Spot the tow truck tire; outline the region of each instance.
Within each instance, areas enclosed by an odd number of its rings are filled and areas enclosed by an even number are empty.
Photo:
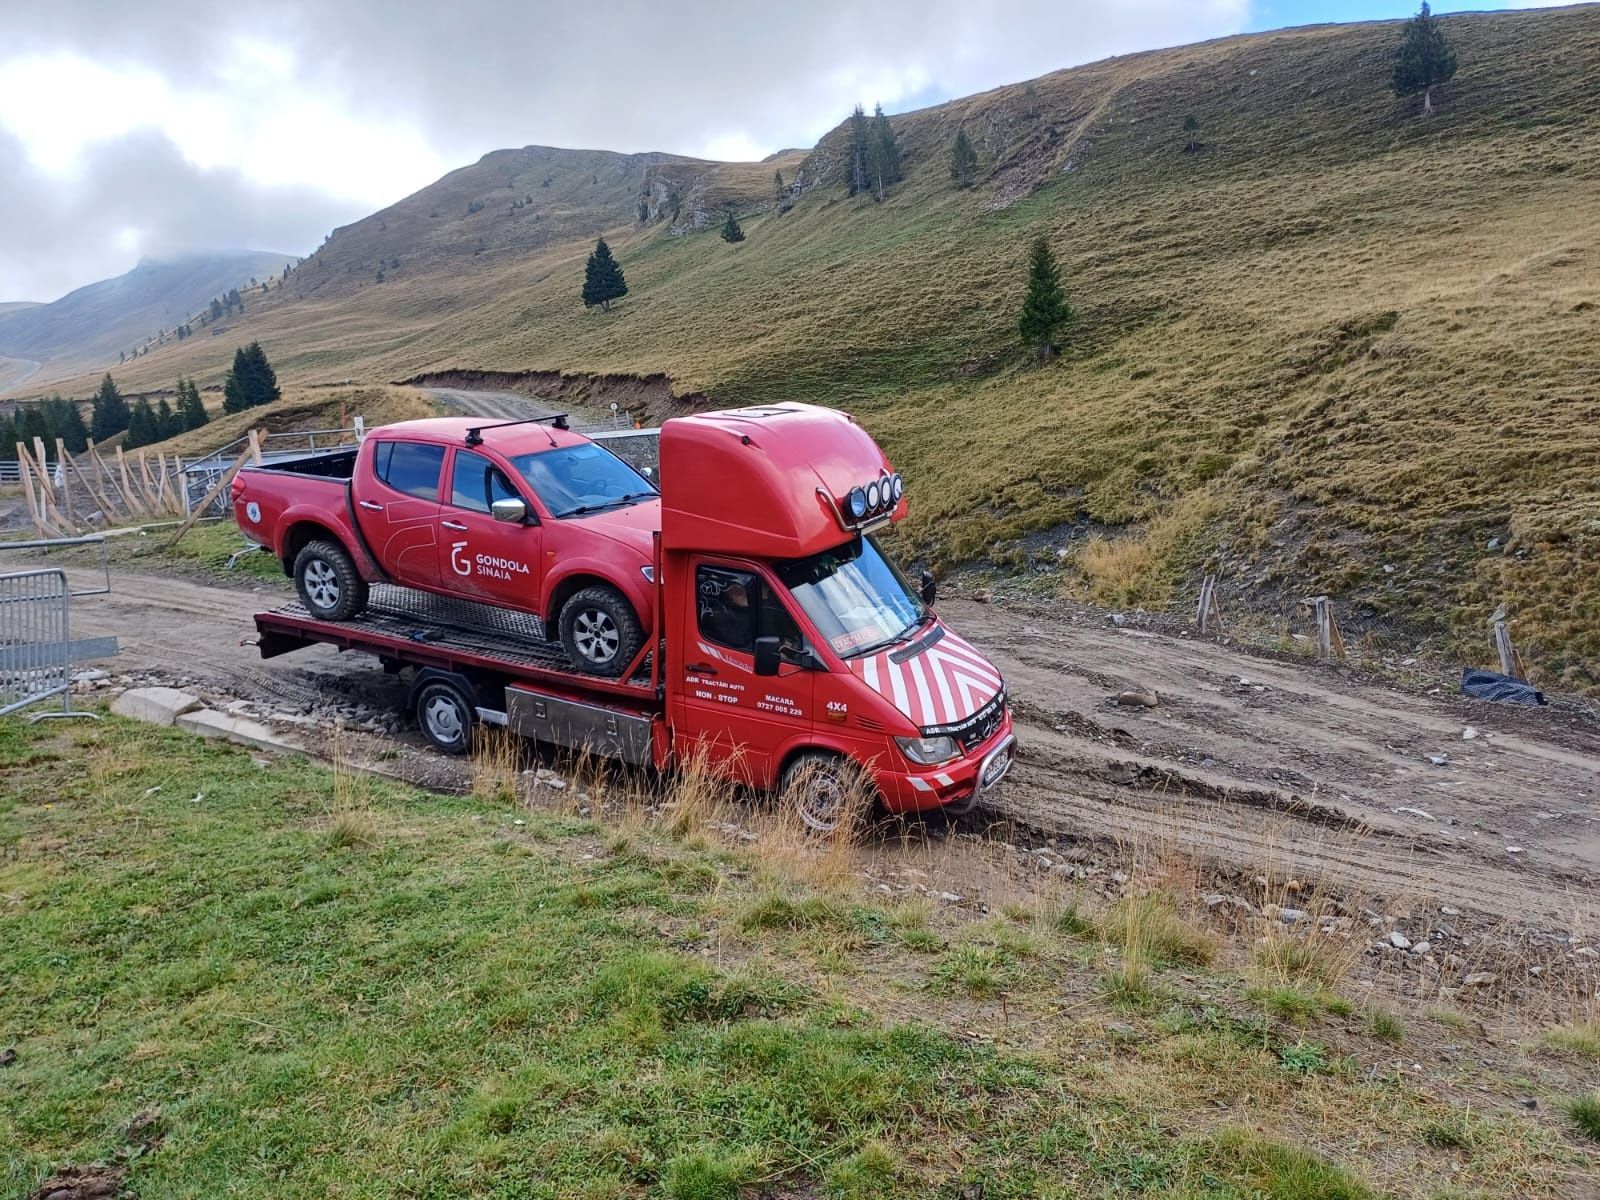
[[[442,679],[433,679],[419,687],[414,698],[414,710],[418,726],[424,737],[437,749],[446,754],[463,755],[470,749],[472,725],[476,719],[476,711],[469,697],[455,684]]]
[[[563,605],[558,618],[560,637],[564,649],[575,668],[586,673],[611,678],[619,677],[636,656],[643,641],[643,631],[630,603],[618,592],[609,586],[595,585],[576,592]]]
[[[343,621],[354,617],[367,606],[368,588],[349,555],[340,545],[318,539],[309,543],[298,552],[293,565],[293,576],[300,599],[312,617],[322,620]]]
[[[779,802],[793,808],[808,829],[821,834],[832,834],[862,814],[852,812],[852,807],[859,806],[870,793],[870,787],[859,766],[844,756],[820,751],[809,751],[798,755],[784,768],[779,789]]]

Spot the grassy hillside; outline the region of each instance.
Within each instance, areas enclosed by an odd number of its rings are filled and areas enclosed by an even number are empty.
[[[82,287],[49,304],[0,305],[0,353],[44,364],[28,385],[33,387],[97,364],[115,364],[117,353],[134,349],[199,312],[210,300],[236,287],[243,288],[251,278],[270,279],[295,259],[291,256],[262,252],[238,252],[143,261],[126,274]]]
[[[669,374],[681,392],[703,390],[718,404],[793,397],[851,407],[886,444],[912,482],[911,542],[937,562],[1061,562],[1062,586],[1112,602],[1160,604],[1207,564],[1265,597],[1326,592],[1405,619],[1451,627],[1476,648],[1489,611],[1503,602],[1545,680],[1600,686],[1600,527],[1600,168],[1591,82],[1600,74],[1600,8],[1447,17],[1462,68],[1427,120],[1386,89],[1396,24],[1319,27],[1237,38],[1097,63],[964,100],[895,118],[909,174],[882,205],[846,197],[837,182],[838,132],[797,165],[804,191],[790,213],[771,211],[771,165],[692,165],[702,193],[737,205],[749,238],[738,246],[635,207],[663,165],[617,159],[615,179],[581,156],[551,160],[549,191],[594,208],[561,216],[563,239],[521,241],[527,209],[509,209],[513,193],[479,163],[395,207],[439,215],[416,273],[407,273],[413,226],[380,214],[340,234],[236,328],[260,340],[289,379],[399,379],[445,367]],[[1032,365],[1013,334],[1027,240],[1045,233],[1063,265],[1076,314],[1059,361]],[[613,313],[586,312],[576,300],[585,254],[600,228],[614,242],[633,292]],[[152,353],[128,373],[134,386],[188,371],[216,379],[233,348],[193,343]],[[967,193],[951,189],[945,150],[958,124],[975,140],[985,176]],[[1202,151],[1184,153],[1183,117],[1200,118]],[[366,267],[398,256],[400,274],[379,284]]]

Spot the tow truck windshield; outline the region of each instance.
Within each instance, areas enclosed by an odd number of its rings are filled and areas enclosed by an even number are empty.
[[[870,539],[865,536],[843,546],[777,565],[779,577],[793,594],[817,630],[841,657],[852,658],[909,638],[927,619],[928,611],[900,573]]]
[[[565,518],[633,504],[657,496],[658,492],[649,481],[616,455],[596,444],[588,443],[511,457],[511,464],[535,492],[554,518]]]

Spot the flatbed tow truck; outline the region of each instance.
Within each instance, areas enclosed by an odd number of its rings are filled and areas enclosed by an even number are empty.
[[[877,547],[870,533],[906,515],[904,484],[870,436],[844,414],[811,405],[782,404],[669,419],[660,432],[661,518],[646,576],[653,605],[645,644],[614,679],[578,671],[533,613],[375,582],[362,612],[346,620],[321,620],[297,603],[255,616],[261,656],[267,659],[318,643],[373,655],[391,672],[411,671],[408,704],[424,737],[446,753],[466,752],[475,723],[497,725],[542,742],[660,770],[692,761],[734,781],[782,795],[815,829],[833,828],[847,789],[865,779],[889,811],[970,810],[1003,779],[1013,760],[1015,740],[1000,672],[938,618],[931,576],[915,592]]]

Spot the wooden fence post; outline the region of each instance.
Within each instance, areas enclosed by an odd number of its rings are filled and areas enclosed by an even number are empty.
[[[1318,657],[1320,661],[1330,661],[1336,657],[1342,660],[1345,656],[1345,647],[1334,614],[1330,598],[1323,595],[1312,598],[1310,602],[1314,607],[1317,630]]]
[[[1214,620],[1218,631],[1222,631],[1223,625],[1219,607],[1215,593],[1215,576],[1208,574],[1203,578],[1197,612],[1198,631],[1203,634],[1207,631],[1209,622]]]
[[[234,477],[250,458],[255,447],[255,440],[252,435],[252,446],[245,449],[223,473],[201,501],[194,508],[190,514],[166,545],[167,550],[175,546],[178,542],[200,518],[211,503],[232,481]]]
[[[1498,656],[1502,674],[1520,680],[1526,680],[1526,669],[1511,639],[1507,622],[1502,619],[1494,621],[1492,628],[1492,640]]]

